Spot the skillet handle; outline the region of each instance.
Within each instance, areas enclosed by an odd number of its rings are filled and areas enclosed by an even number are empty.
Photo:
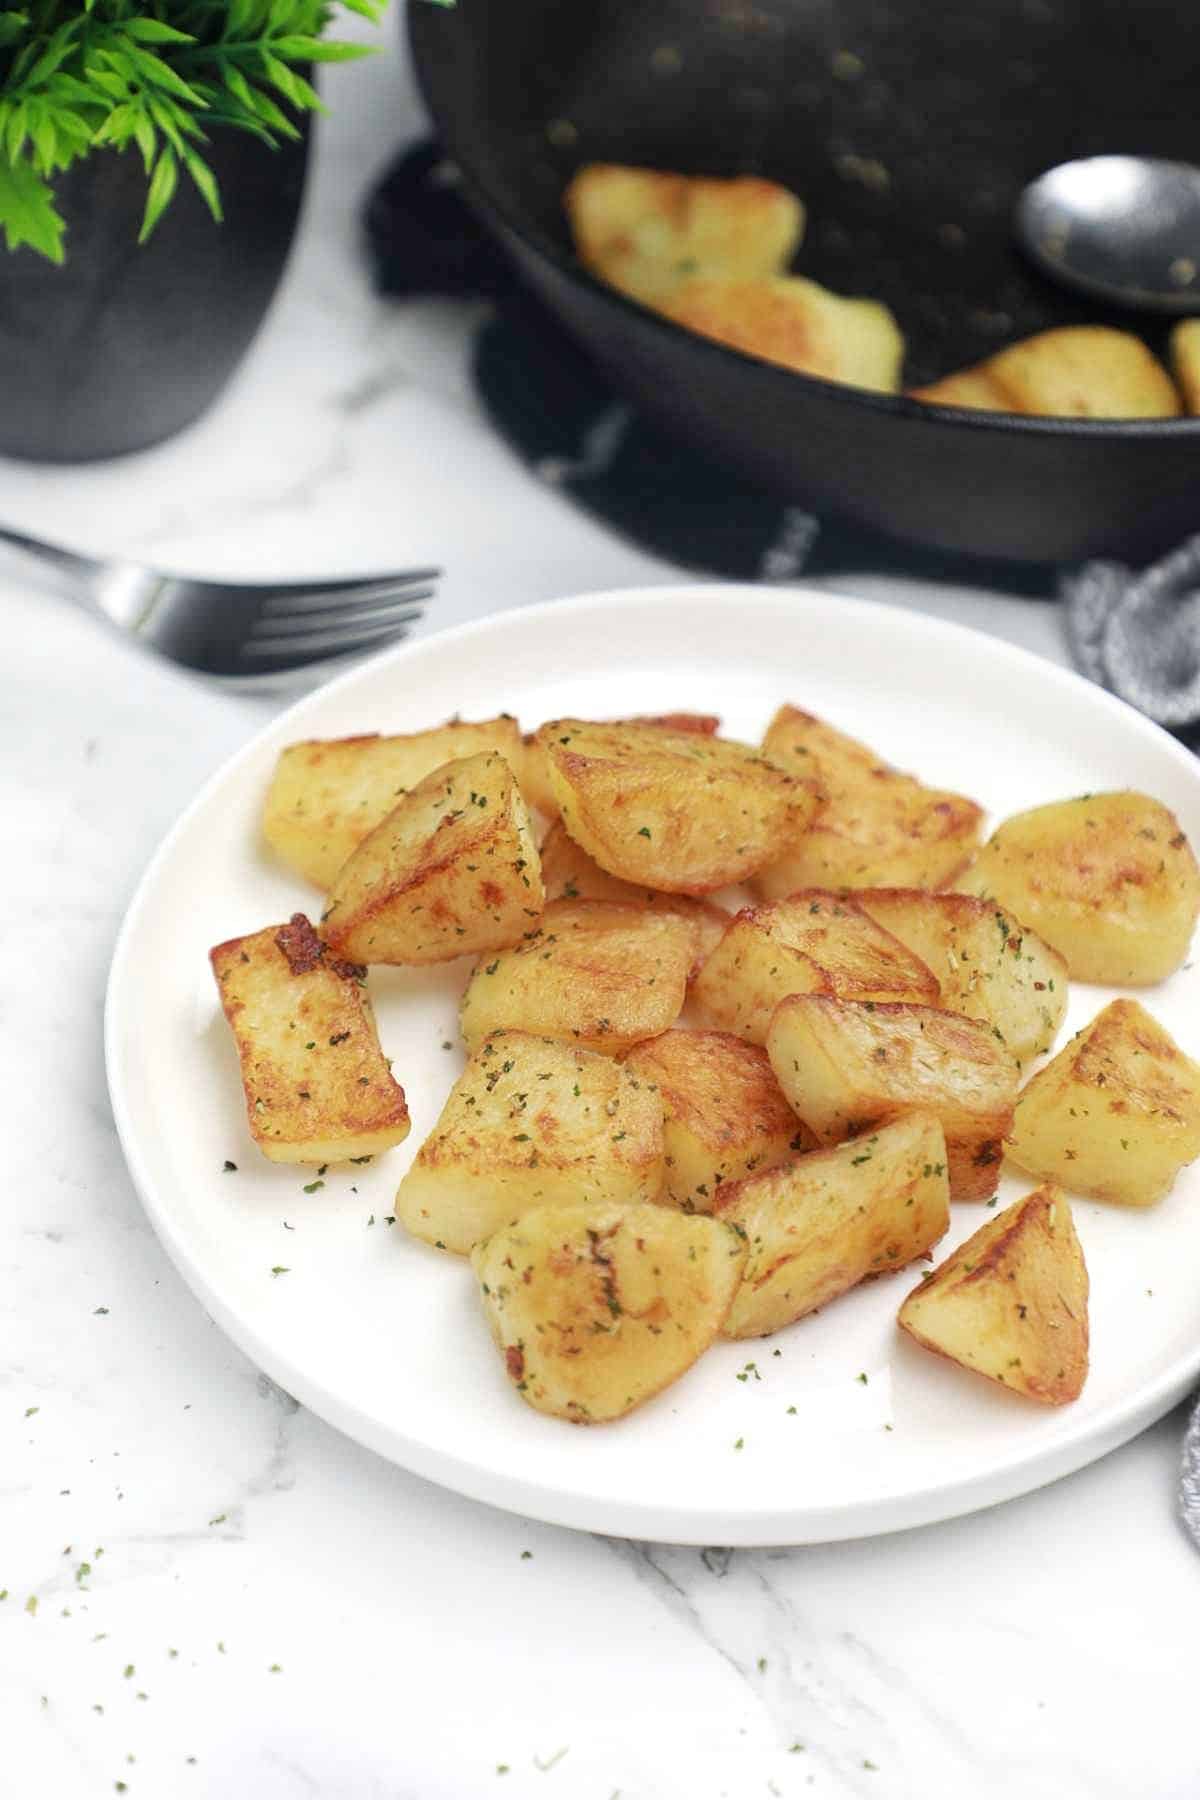
[[[944,585],[987,588],[1016,597],[1055,601],[1062,569],[1060,565],[1009,561],[934,550],[871,532],[866,528],[829,519],[818,523],[796,579],[819,581],[822,576],[850,577],[854,575],[889,576]]]

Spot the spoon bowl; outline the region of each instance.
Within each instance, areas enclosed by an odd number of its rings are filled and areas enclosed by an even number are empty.
[[[1024,189],[1016,208],[1015,235],[1032,261],[1053,280],[1124,307],[1173,314],[1200,313],[1200,168],[1186,163],[1136,156],[1104,155],[1063,163],[1047,171]]]

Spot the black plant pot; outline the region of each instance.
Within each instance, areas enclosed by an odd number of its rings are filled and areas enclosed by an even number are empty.
[[[253,339],[282,276],[299,213],[308,154],[307,128],[302,139],[274,151],[243,131],[215,130],[205,152],[219,183],[225,218],[217,225],[187,175],[147,244],[136,243],[147,189],[139,156],[101,152],[78,163],[56,186],[67,226],[65,265],[54,266],[27,248],[0,254],[0,454],[51,461],[89,460],[144,449],[189,425],[219,394]]]

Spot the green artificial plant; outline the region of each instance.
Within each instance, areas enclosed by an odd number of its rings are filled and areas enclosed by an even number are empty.
[[[139,240],[145,241],[173,197],[182,172],[194,182],[216,220],[221,218],[221,195],[203,150],[213,129],[245,130],[271,146],[300,134],[294,115],[322,106],[303,70],[313,63],[343,61],[367,54],[366,47],[323,37],[335,8],[322,0],[112,0],[26,0],[22,6],[0,6],[0,222],[9,250],[25,244],[54,262],[63,261],[65,223],[55,203],[54,179],[85,155],[116,152],[141,155],[148,187]],[[386,0],[340,0],[349,8],[376,23]]]

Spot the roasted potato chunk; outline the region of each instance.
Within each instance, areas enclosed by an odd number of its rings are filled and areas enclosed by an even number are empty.
[[[1019,1078],[1017,1062],[994,1030],[973,1019],[920,1005],[842,1001],[818,995],[797,995],[780,1002],[768,1030],[766,1048],[780,1085],[796,1112],[826,1146],[853,1137],[914,1109],[935,1113],[945,1132],[951,1199],[987,1200],[997,1187],[1004,1137],[1011,1125]]]
[[[582,1424],[617,1419],[682,1375],[719,1334],[736,1290],[745,1249],[737,1235],[719,1222],[660,1206],[579,1202],[535,1208],[476,1248],[471,1254],[487,1318],[513,1386],[534,1409]]]
[[[551,785],[547,751],[536,732],[527,734],[521,739],[521,765],[519,778],[526,801],[548,820],[558,820],[560,805]],[[657,715],[641,715],[609,723],[655,726],[670,731],[712,736],[719,730],[720,719],[713,715],[676,712]]]
[[[691,971],[693,978],[720,940],[729,922],[729,914],[707,901],[636,886],[606,872],[571,838],[560,821],[555,822],[544,840],[540,852],[542,873],[547,899],[597,899],[633,904],[652,911],[671,913],[688,923],[693,935],[693,955]]]
[[[250,1132],[264,1155],[275,1162],[319,1164],[373,1155],[403,1141],[411,1127],[405,1097],[381,1051],[361,968],[334,957],[303,914],[294,914],[289,922],[217,945],[209,954],[225,1014],[237,1043]]]
[[[393,1214],[414,1235],[443,1249],[462,1253],[532,1207],[569,1201],[650,1202],[657,1198],[665,1176],[662,1105],[656,1092],[610,1058],[517,1031],[495,1033],[482,1043],[451,1090],[437,1123],[398,1187]]]
[[[1065,1016],[1068,997],[1067,968],[1062,957],[997,904],[959,893],[937,893],[908,889],[859,890],[854,896],[861,908],[923,960],[939,979],[942,1007],[994,1026],[1019,1062],[1049,1050]]]
[[[1172,374],[1183,400],[1185,412],[1191,415],[1200,414],[1200,317],[1180,321],[1171,331],[1169,341],[1169,352]]]
[[[927,1252],[949,1227],[949,1191],[946,1148],[941,1126],[934,1114],[915,1112],[848,1143],[796,1159],[722,1188],[714,1208],[715,1215],[736,1228],[749,1247],[741,1281],[724,1329],[727,1337],[742,1338],[774,1332],[855,1286],[868,1275],[897,1269]]]
[[[564,203],[580,260],[600,279],[646,305],[657,308],[681,282],[700,272],[746,276],[769,275],[787,266],[804,233],[804,207],[796,196],[774,183],[747,175],[730,179],[694,177],[620,165],[592,164],[580,169],[565,192]]]
[[[640,908],[597,901],[563,901],[547,906],[541,921],[518,945],[476,965],[462,1002],[460,1018],[464,1039],[471,1050],[497,1029],[517,1029],[614,1055],[674,1024],[682,1008],[693,951],[689,924],[672,914],[651,914]]]
[[[337,953],[365,963],[426,964],[511,945],[539,918],[545,900],[539,861],[525,805],[509,763],[497,753],[485,753],[445,765],[417,784],[363,841],[333,881],[322,917],[321,934]]]
[[[815,1136],[796,1118],[779,1087],[764,1050],[724,1032],[673,1030],[634,1047],[625,1060],[625,1067],[637,1080],[656,1087],[662,1106],[665,1161],[665,1198],[689,1212],[710,1212],[722,1186],[760,1169],[770,1168],[794,1154],[817,1146]]]
[[[1048,1184],[1019,1200],[983,1225],[917,1287],[900,1308],[899,1325],[923,1346],[1044,1405],[1061,1405],[1076,1399],[1082,1391],[1088,1371],[1088,1274],[1068,1203],[1059,1189]]]
[[[878,301],[840,296],[810,280],[794,276],[765,276],[749,279],[717,276],[691,278],[665,298],[660,309],[677,324],[732,348],[797,372],[889,394],[898,391],[905,343],[891,311]]]
[[[695,983],[693,999],[702,1022],[732,1032],[755,1044],[763,1044],[776,1005],[791,993],[821,993],[854,1000],[899,1000],[938,1004],[939,983],[924,963],[856,904],[853,898],[810,888],[771,905],[743,909],[730,922],[718,946],[711,953]]]
[[[642,724],[604,726],[565,718],[542,725],[537,736],[547,754],[551,780],[567,831],[603,869],[637,885],[699,895],[744,878],[801,834],[816,808],[812,792],[757,751],[732,741]]]
[[[1200,1155],[1200,1066],[1181,1051],[1167,1031],[1135,1001],[1122,999],[1110,1003],[1027,1084],[1018,1101],[1005,1150],[1014,1163],[1039,1179],[1057,1181],[1082,1194],[1127,1205],[1146,1206],[1161,1198],[1171,1187],[1180,1168]]]
[[[762,746],[768,758],[814,786],[823,799],[807,832],[794,847],[759,871],[751,884],[765,899],[779,899],[806,887],[851,888],[893,886],[940,888],[963,869],[979,839],[984,814],[971,799],[929,787],[885,765],[869,748],[796,707],[784,706],[776,713]]]
[[[388,815],[400,797],[444,763],[495,750],[516,767],[522,754],[519,728],[514,718],[505,715],[474,723],[455,720],[431,730],[396,736],[369,735],[332,740],[311,740],[290,745],[281,752],[265,802],[263,826],[267,841],[289,865],[321,889],[327,889],[358,844]]]
[[[911,392],[912,398],[927,402],[1028,415],[1109,419],[1174,417],[1180,412],[1179,396],[1165,370],[1141,340],[1131,334],[1102,326],[1070,326],[1043,332],[1012,345],[978,365]]]
[[[1151,985],[1171,974],[1186,959],[1200,903],[1200,869],[1175,815],[1159,802],[1134,790],[1089,795],[1046,805],[1015,815],[1001,824],[957,886],[963,890],[999,901],[1064,957],[1074,980],[1124,986]]]

